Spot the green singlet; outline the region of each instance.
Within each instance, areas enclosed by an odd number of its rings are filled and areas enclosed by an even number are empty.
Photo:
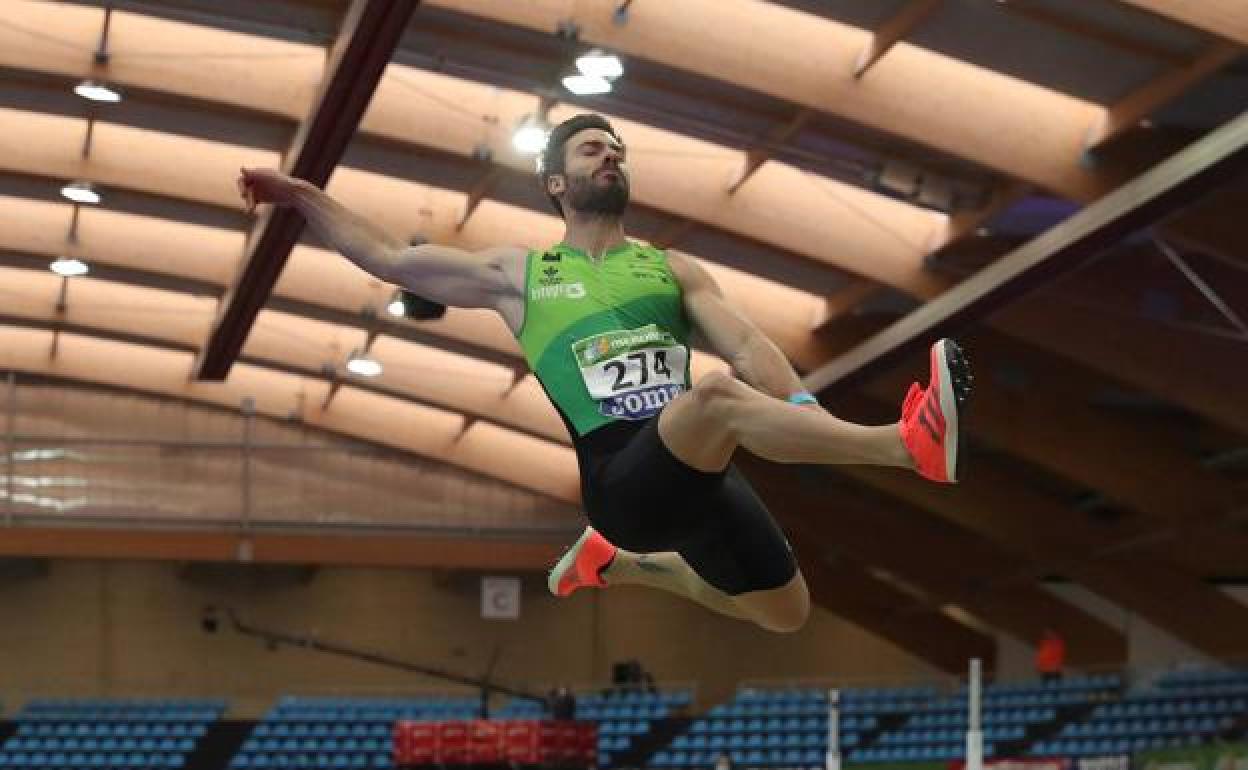
[[[517,336],[528,363],[577,438],[613,421],[649,419],[689,386],[689,346],[690,324],[683,307],[681,290],[661,249],[630,242],[607,251],[597,264],[583,251],[560,243],[544,252],[532,250],[526,257],[524,321]]]

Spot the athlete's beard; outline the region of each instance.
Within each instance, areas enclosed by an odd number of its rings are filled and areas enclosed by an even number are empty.
[[[612,169],[614,176],[604,185],[598,184],[593,175],[571,176],[569,180],[569,186],[565,201],[570,208],[579,213],[594,216],[619,217],[624,213],[629,201],[629,186],[627,177],[620,171]]]

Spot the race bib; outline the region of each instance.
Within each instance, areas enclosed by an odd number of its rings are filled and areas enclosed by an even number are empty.
[[[590,396],[598,402],[599,411],[606,416],[627,419],[646,419],[658,413],[668,402],[687,389],[686,372],[689,350],[669,333],[653,324],[636,329],[608,332],[575,342],[572,347],[582,377]]]

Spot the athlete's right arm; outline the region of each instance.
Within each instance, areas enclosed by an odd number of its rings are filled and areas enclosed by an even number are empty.
[[[511,291],[513,284],[504,267],[506,260],[515,258],[520,250],[514,247],[503,247],[474,252],[430,244],[410,246],[333,199],[312,184],[269,169],[241,169],[239,188],[250,212],[259,203],[293,206],[303,215],[312,229],[326,242],[362,269],[380,279],[403,287],[429,300],[455,307],[497,307],[499,300]]]

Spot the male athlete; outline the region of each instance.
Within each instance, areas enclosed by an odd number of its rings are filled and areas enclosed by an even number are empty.
[[[872,427],[846,423],[825,412],[804,388],[782,352],[727,302],[709,274],[692,257],[627,240],[621,222],[631,190],[624,144],[605,118],[580,114],[553,129],[539,166],[540,182],[566,225],[563,241],[542,251],[508,246],[471,252],[430,244],[412,247],[351,212],[308,183],[270,170],[243,170],[238,183],[248,204],[294,205],[326,242],[372,275],[445,305],[496,309],[516,336],[529,364],[568,428],[579,461],[583,502],[591,524],[549,574],[551,593],[565,597],[580,587],[639,584],[674,592],[720,612],[778,632],[799,630],[809,614],[809,593],[788,544],[766,508],[730,461],[738,446],[775,462],[899,466],[941,483],[957,480],[960,413],[969,394],[971,376],[955,343],[943,339],[932,345],[929,387],[910,386],[899,423]],[[737,374],[714,373],[693,384],[689,372],[691,333],[696,327]]]

